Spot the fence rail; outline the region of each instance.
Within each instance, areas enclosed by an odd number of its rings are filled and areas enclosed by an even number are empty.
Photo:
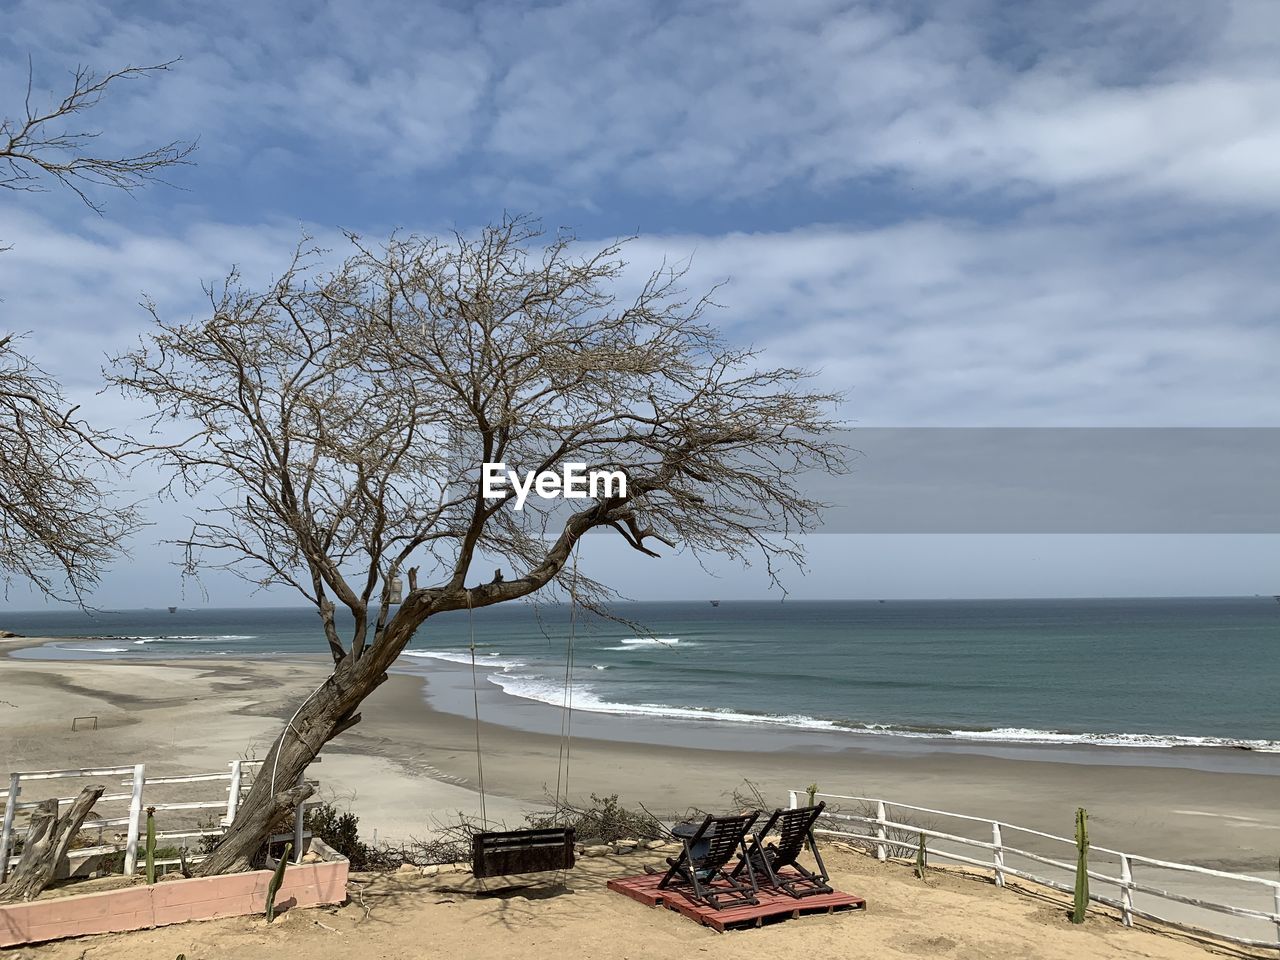
[[[1135,917],[1173,926],[1199,934],[1253,947],[1280,948],[1280,881],[1133,854],[1090,844],[1090,853],[1114,857],[1120,873],[1116,877],[1097,869],[1086,868],[1089,879],[1116,887],[1120,894],[1115,898],[1091,891],[1089,900],[1119,911],[1124,926],[1132,926]],[[1010,863],[1010,856],[1075,874],[1075,860],[1064,860],[1008,844],[1004,836],[1009,831],[1076,848],[1075,839],[985,818],[874,798],[818,793],[814,797],[830,801],[850,801],[863,805],[864,813],[849,813],[836,809],[825,813],[816,834],[861,841],[874,848],[877,859],[887,861],[890,850],[900,850],[909,855],[917,851],[921,838],[955,844],[975,851],[973,856],[936,846],[927,848],[929,855],[992,871],[996,885],[1003,888],[1010,876],[1069,893],[1074,892],[1074,885]],[[1134,879],[1135,865],[1228,881],[1272,891],[1272,910],[1258,909],[1173,891]],[[1262,939],[1187,921],[1135,906],[1134,893],[1245,920],[1270,922],[1276,931],[1273,939]],[[904,811],[984,825],[991,835],[989,842],[911,822],[892,811]],[[789,791],[789,806],[798,808],[802,796],[808,802],[808,791]],[[863,826],[862,832],[830,826],[842,822]],[[891,836],[891,831],[916,838],[913,842]]]
[[[73,855],[78,856],[124,852],[123,873],[130,876],[137,872],[139,839],[145,828],[144,809],[149,806],[157,811],[190,812],[205,810],[223,811],[218,829],[193,830],[189,828],[156,832],[156,841],[179,840],[221,835],[234,818],[243,794],[251,784],[248,775],[263,762],[255,759],[238,759],[228,763],[226,772],[147,777],[145,762],[123,766],[10,773],[7,790],[0,790],[0,800],[4,800],[4,815],[0,833],[0,884],[7,880],[9,870],[20,857],[11,854],[16,839],[18,814],[39,807],[41,800],[20,801],[24,783],[55,780],[72,780],[128,776],[117,782],[130,788],[128,793],[104,794],[94,806],[128,803],[128,815],[96,819],[81,830],[125,826],[124,841],[74,849]],[[198,784],[226,783],[226,799],[146,802],[146,790],[181,784]],[[296,861],[300,862],[303,852],[305,808],[312,803],[303,800],[295,809],[294,848]],[[204,856],[194,853],[187,862],[199,862]],[[56,797],[60,805],[71,801],[75,797]]]

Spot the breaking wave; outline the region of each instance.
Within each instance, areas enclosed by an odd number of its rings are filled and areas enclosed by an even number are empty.
[[[640,716],[667,719],[777,726],[793,729],[924,739],[945,739],[972,742],[1019,744],[1085,745],[1153,749],[1188,748],[1231,748],[1280,754],[1280,741],[1134,733],[1075,733],[1027,728],[957,729],[942,727],[923,727],[830,720],[799,714],[750,713],[729,708],[687,707],[650,703],[632,704],[608,701],[602,698],[589,686],[578,685],[573,692],[573,706],[575,710],[622,716]],[[492,675],[489,679],[510,695],[559,707],[563,704],[563,683],[541,677],[505,673]]]
[[[211,643],[245,641],[258,639],[257,635],[240,635],[227,634],[223,635],[175,635],[153,636],[124,636],[110,639],[128,640],[137,645],[144,645],[154,643]]]
[[[471,656],[469,651],[435,651],[407,650],[401,655],[422,659],[431,659],[469,666],[471,662]],[[528,666],[524,661],[501,657],[492,652],[481,653],[477,650],[476,665],[489,669],[495,668],[505,670]]]

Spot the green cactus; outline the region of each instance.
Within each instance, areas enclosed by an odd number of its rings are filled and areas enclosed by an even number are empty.
[[[278,862],[268,887],[265,916],[268,923],[273,922],[275,915],[275,900],[282,883],[285,870],[292,848],[292,842],[286,842],[283,853]]]
[[[1084,923],[1089,900],[1088,859],[1089,841],[1087,827],[1087,811],[1083,808],[1078,808],[1076,816],[1076,839],[1078,854],[1076,872],[1073,910],[1071,919],[1074,924]]]
[[[918,834],[918,847],[916,856],[915,869],[917,876],[922,880],[926,880],[927,854],[926,839],[924,833]]]
[[[808,805],[812,807],[816,804],[816,797],[819,787],[817,783],[811,783],[806,789],[808,800]],[[808,838],[807,837],[804,842],[804,849],[811,852],[812,848]]]
[[[156,831],[154,819],[155,806],[149,806],[147,810],[145,858],[146,884],[155,884],[155,865]]]

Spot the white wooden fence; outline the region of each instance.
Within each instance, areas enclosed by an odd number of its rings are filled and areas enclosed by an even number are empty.
[[[147,777],[145,763],[114,767],[10,773],[8,790],[0,790],[0,798],[5,801],[3,825],[0,829],[0,882],[6,881],[9,869],[20,859],[10,853],[19,834],[18,814],[37,808],[41,799],[21,800],[24,782],[110,778],[125,775],[119,782],[128,792],[104,793],[93,807],[95,812],[105,807],[127,808],[127,814],[87,821],[81,831],[99,830],[99,845],[74,849],[72,853],[76,858],[125,851],[123,874],[133,875],[137,870],[139,838],[145,827],[144,809],[151,806],[157,811],[223,811],[218,827],[157,831],[155,840],[183,840],[221,835],[234,817],[243,794],[251,784],[251,775],[263,761],[254,759],[239,759],[228,763],[228,771],[188,775]],[[226,796],[207,800],[149,801],[148,791],[171,784],[225,783]],[[293,837],[295,858],[299,862],[303,854],[304,814],[308,802],[297,805]],[[102,843],[102,832],[109,827],[125,827],[122,841]],[[195,854],[186,859],[191,863],[203,859],[203,855]],[[176,860],[159,860],[156,865],[173,864]],[[75,797],[58,797],[60,803],[70,802]]]
[[[1126,927],[1137,917],[1248,946],[1280,948],[1280,881],[1147,857],[1090,844],[1090,879],[1117,888],[1118,898],[1090,891],[1090,900],[1118,910]],[[996,885],[1003,888],[1009,875],[1069,893],[1074,891],[1076,840],[989,819],[872,798],[817,793],[815,800],[846,801],[862,805],[860,814],[847,812],[829,802],[820,824],[851,823],[851,830],[820,826],[814,833],[839,838],[860,840],[873,845],[878,859],[885,862],[892,848],[914,857],[921,836],[925,838],[928,855],[991,870]],[[1269,891],[1271,910],[1183,894],[1134,879],[1136,868],[1229,882],[1238,889],[1256,890],[1263,897]],[[1274,936],[1269,939],[1245,936],[1237,929],[1229,930],[1159,913],[1144,903],[1135,906],[1135,893],[1150,901],[1165,901],[1274,927]],[[980,825],[991,840],[977,839],[905,821],[921,816],[946,818]],[[1068,861],[1010,845],[1005,838],[1012,832],[1071,847]],[[1021,859],[1067,872],[1073,882],[1056,879],[1010,863],[1010,859]],[[792,808],[810,803],[808,791],[789,791],[789,804]],[[1095,855],[1120,871],[1116,877],[1093,869]],[[930,839],[976,851],[972,856],[929,843]],[[912,811],[905,817],[894,814],[897,810]],[[904,842],[903,835],[915,838]]]

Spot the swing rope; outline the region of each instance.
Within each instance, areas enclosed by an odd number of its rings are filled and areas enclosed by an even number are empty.
[[[481,818],[486,830],[488,826],[481,743],[481,725],[478,700],[474,615],[471,590],[466,588],[470,633],[470,659],[473,693],[473,703],[475,722],[476,759]]]
[[[577,545],[575,542],[573,560],[573,574],[570,587],[570,625],[567,643],[564,688],[562,701],[561,731],[555,800],[557,821],[563,824],[566,804],[562,801],[561,785],[563,776],[563,796],[567,798],[569,791],[572,728],[573,694],[574,644],[576,632],[578,575],[577,568]]]
[[[574,645],[576,637],[578,570],[577,565],[577,543],[573,551],[573,565],[570,589],[570,623],[567,644],[564,689],[562,702],[561,730],[555,799],[555,817],[557,822],[564,824],[570,780],[573,700]],[[485,828],[489,825],[487,814],[482,752],[474,614],[471,588],[466,588],[469,625],[469,645],[475,733],[477,780],[480,803],[480,816]]]

